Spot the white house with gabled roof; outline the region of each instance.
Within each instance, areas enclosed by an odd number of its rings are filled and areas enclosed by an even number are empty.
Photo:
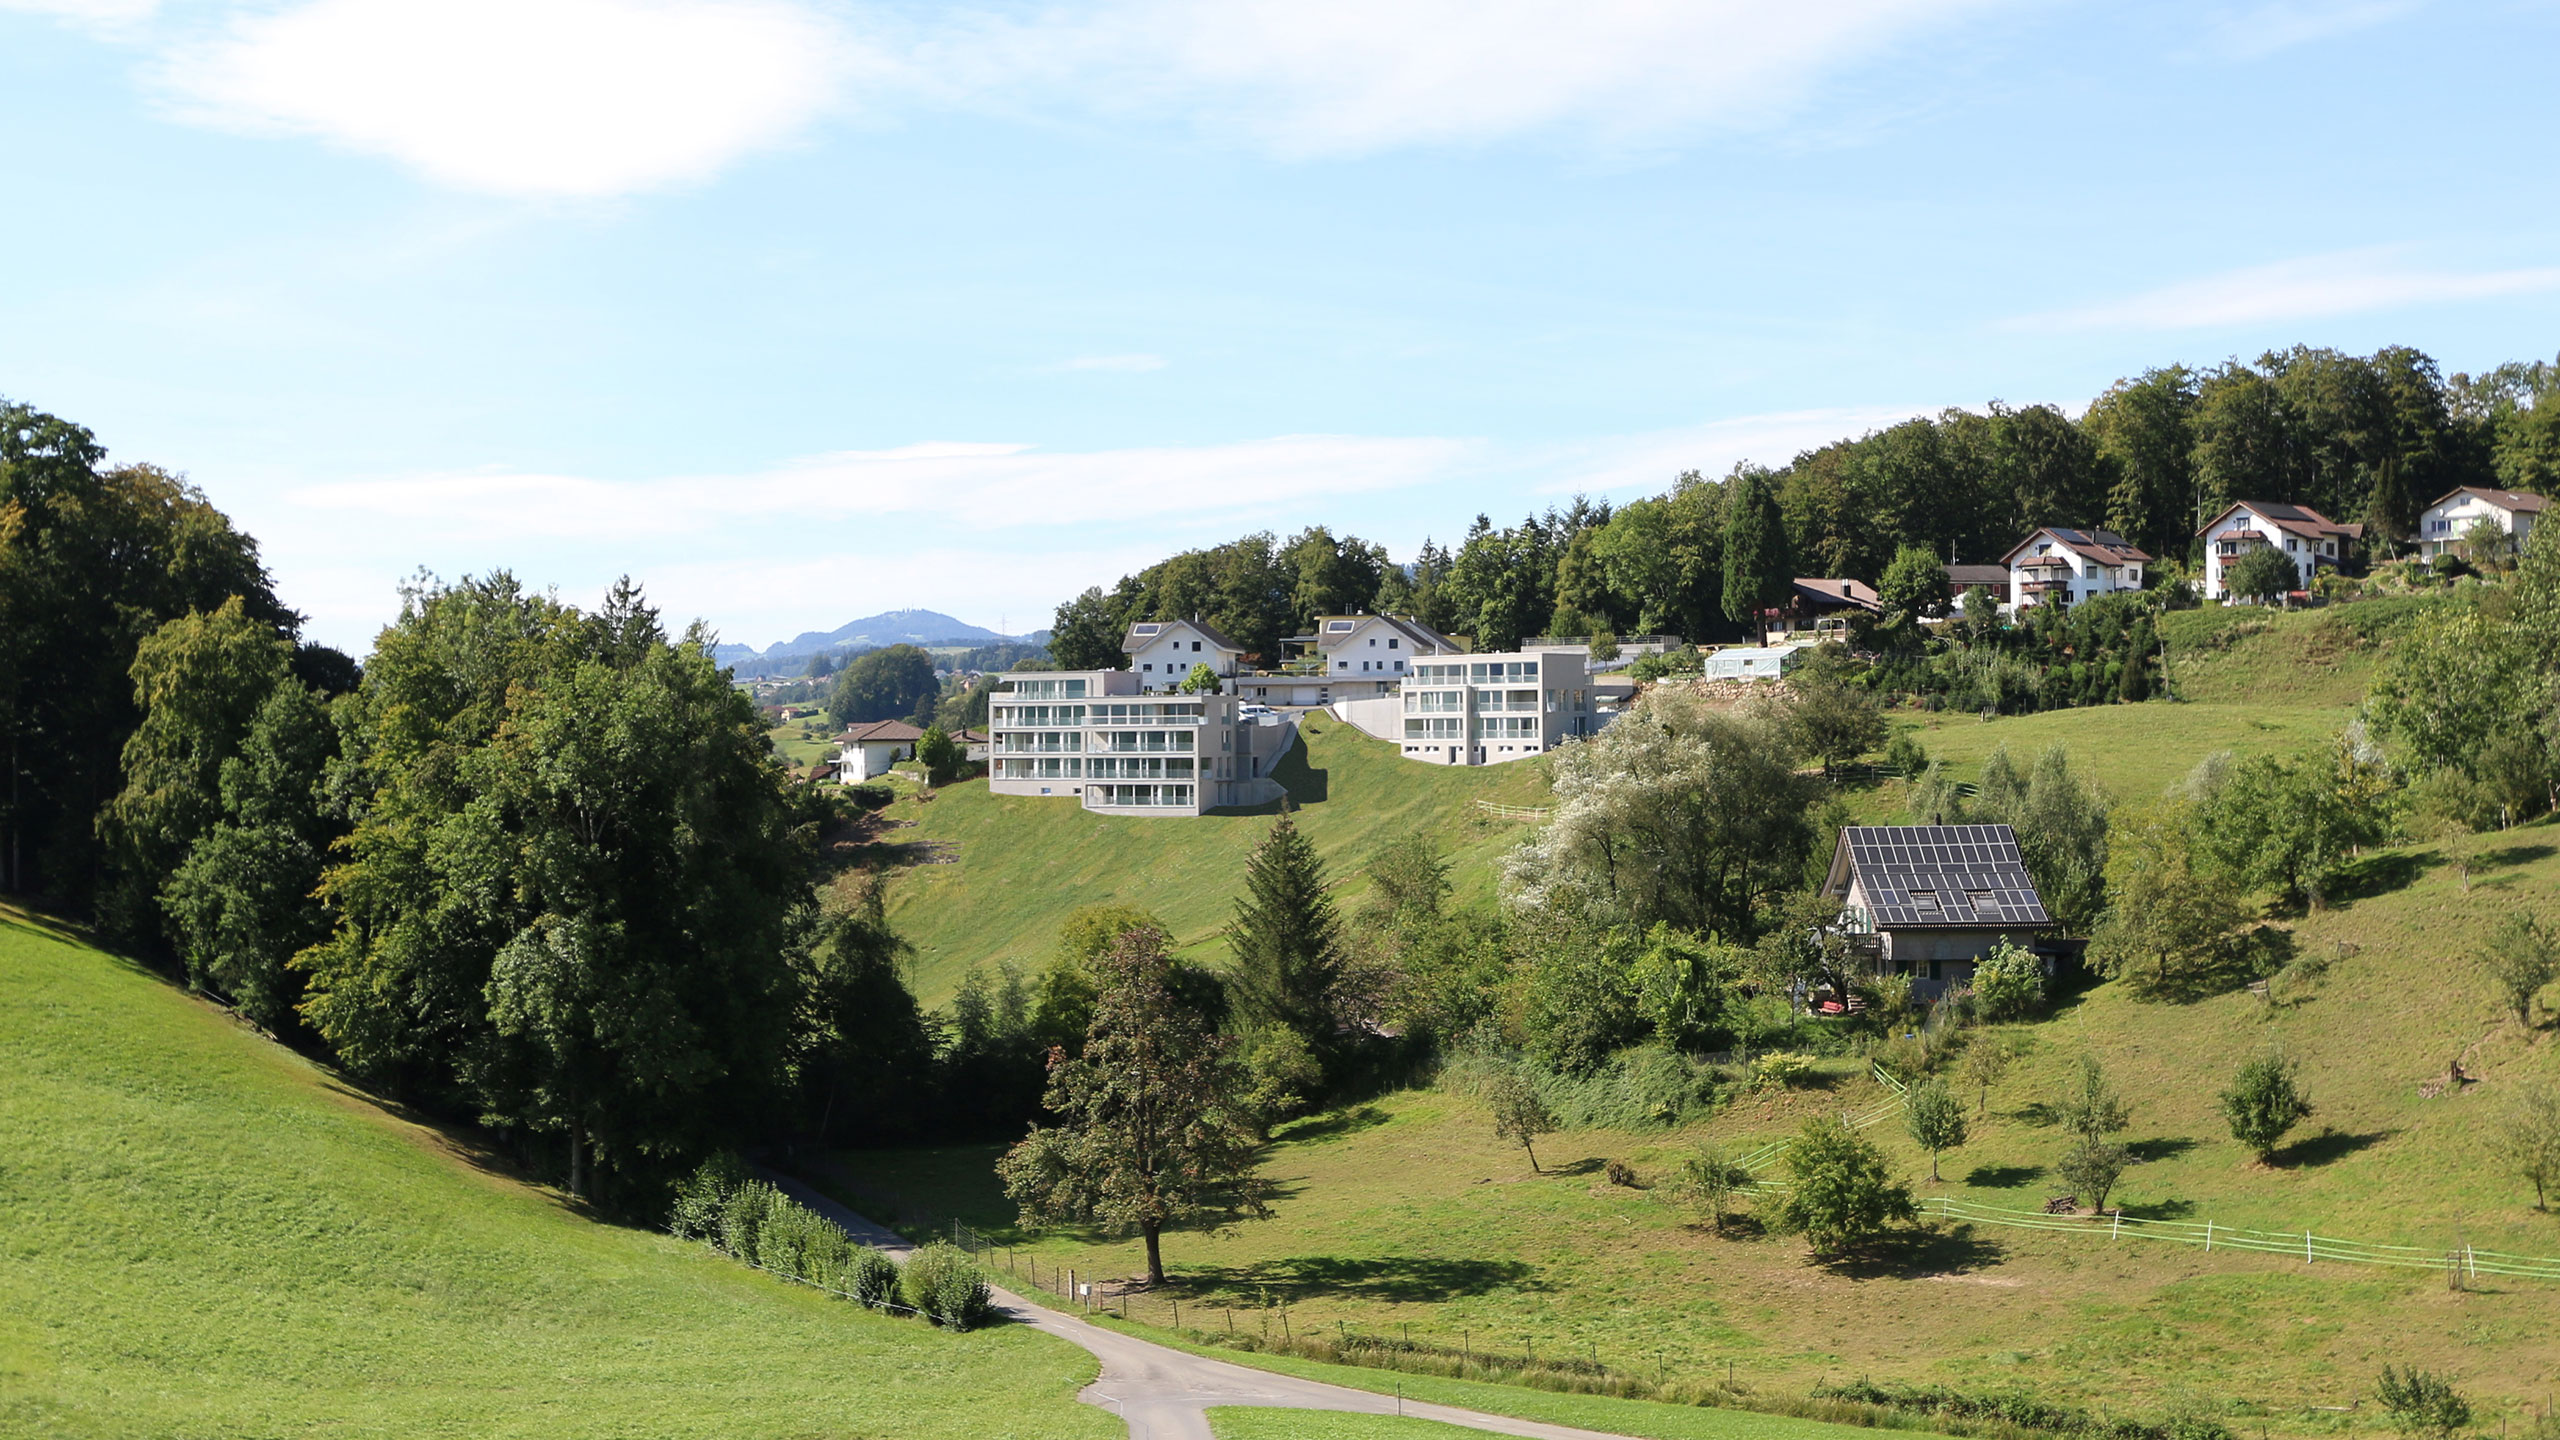
[[[1321,616],[1315,621],[1313,648],[1321,665],[1320,672],[1338,700],[1389,694],[1410,674],[1417,658],[1461,653],[1455,642],[1411,617],[1361,614]]]
[[[1214,628],[1199,620],[1145,621],[1131,625],[1122,646],[1129,658],[1128,671],[1136,676],[1140,690],[1150,692],[1175,690],[1187,679],[1195,665],[1206,664],[1221,680],[1231,680],[1238,672],[1243,651]]]
[[[2364,534],[2362,525],[2335,522],[2307,507],[2280,502],[2235,501],[2197,532],[2205,541],[2205,598],[2221,601],[2229,599],[2227,569],[2255,548],[2272,546],[2282,551],[2295,565],[2300,589],[2308,590],[2320,566],[2336,567],[2346,556],[2349,547]]]
[[[2461,549],[2470,530],[2481,520],[2488,520],[2507,535],[2510,550],[2520,549],[2547,505],[2544,497],[2532,493],[2462,486],[2430,503],[2420,515],[2417,538],[2420,555],[2432,559]]]
[[[2048,603],[2066,607],[2103,594],[2142,589],[2145,567],[2154,558],[2111,531],[2048,526],[2038,528],[2001,558],[2009,572],[2015,608]]]

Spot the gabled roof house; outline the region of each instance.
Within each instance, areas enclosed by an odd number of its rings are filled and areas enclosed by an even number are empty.
[[[2205,541],[2205,597],[2219,601],[2230,598],[2226,576],[2229,566],[2255,547],[2272,546],[2282,551],[2296,566],[2300,589],[2308,590],[2319,567],[2339,565],[2363,534],[2362,525],[2335,522],[2309,507],[2280,502],[2250,500],[2233,502],[2197,532]]]
[[[1173,690],[1186,680],[1195,665],[1206,664],[1220,679],[1235,677],[1244,651],[1204,620],[1142,621],[1132,625],[1124,638],[1123,648],[1129,659],[1128,669],[1138,675],[1141,693]]]
[[[1931,998],[1970,979],[1975,963],[2005,938],[2029,946],[2059,931],[2026,869],[2014,831],[2006,824],[1931,826],[1847,826],[1841,830],[1823,893],[1844,903],[1842,925],[1866,956],[1872,974],[1910,976],[1916,994]]]
[[[2036,530],[2003,555],[2001,563],[2009,571],[2014,606],[2053,604],[2065,607],[2096,596],[2123,590],[2141,590],[2145,568],[2154,558],[2111,531],[2047,525]]]
[[[2432,559],[2464,546],[2469,532],[2484,519],[2506,533],[2509,550],[2520,548],[2546,508],[2546,498],[2534,493],[2461,486],[2431,502],[2420,514],[2417,539],[2420,555]]]

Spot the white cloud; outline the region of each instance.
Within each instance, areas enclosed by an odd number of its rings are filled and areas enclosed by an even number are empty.
[[[1288,154],[1357,153],[1404,145],[1476,142],[1551,127],[1576,128],[1608,143],[1650,141],[1707,125],[1760,126],[1776,122],[1828,73],[1879,54],[1916,33],[2004,5],[2011,0],[1664,0],[1401,0],[1120,0],[1080,13],[1051,11],[1028,23],[978,22],[952,28],[917,47],[918,64],[949,93],[1001,97],[1042,81],[1097,109],[1178,109],[1215,127],[1241,130]]]
[[[237,17],[217,38],[180,46],[163,56],[158,77],[187,117],[249,131],[307,134],[351,150],[388,156],[458,188],[531,195],[608,196],[703,178],[740,155],[785,140],[839,100],[842,87],[872,65],[835,25],[801,5],[772,0],[316,0],[288,9]]]
[[[1055,368],[1068,371],[1143,373],[1164,368],[1166,362],[1161,356],[1143,353],[1083,356],[1064,362]]]
[[[2417,9],[2419,0],[2330,0],[2324,4],[2292,0],[2219,15],[2207,24],[2203,37],[2205,51],[2221,59],[2253,60],[2291,48],[2389,22]]]
[[[2419,268],[2403,263],[2392,250],[2359,250],[2278,262],[2174,284],[2091,307],[2023,317],[2010,322],[2011,328],[2042,330],[2168,330],[2250,325],[2321,318],[2422,305],[2461,302],[2560,290],[2560,266],[2469,272]]]
[[[809,456],[758,472],[615,481],[578,476],[490,470],[323,484],[294,490],[287,499],[312,511],[397,523],[407,537],[505,535],[598,541],[679,537],[734,523],[853,523],[918,514],[960,514],[981,529],[1056,526],[1062,518],[1127,514],[1192,517],[1248,511],[1276,495],[1313,498],[1378,492],[1443,479],[1480,446],[1451,439],[1295,436],[1222,445],[1053,453],[1015,444],[940,443]]]

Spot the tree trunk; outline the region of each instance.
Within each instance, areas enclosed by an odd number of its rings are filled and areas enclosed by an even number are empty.
[[[578,1199],[587,1199],[587,1148],[583,1125],[573,1121],[569,1128],[569,1176],[568,1187],[571,1194]]]
[[[1533,1143],[1524,1141],[1524,1148],[1527,1152],[1533,1169],[1533,1174],[1542,1173],[1535,1156]]]
[[[1165,1281],[1160,1248],[1161,1224],[1151,1221],[1142,1226],[1146,1252],[1148,1281],[1151,1286],[1162,1285]]]
[[[1943,1183],[1939,1171],[1939,1152],[1932,1150],[1931,1154],[1932,1160],[1932,1166],[1931,1179],[1933,1183]]]

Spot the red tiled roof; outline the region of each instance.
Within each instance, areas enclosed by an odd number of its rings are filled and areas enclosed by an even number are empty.
[[[2310,539],[2341,537],[2352,540],[2362,538],[2363,525],[2335,522],[2307,507],[2287,503],[2245,500],[2233,502],[2197,531],[2199,535],[2207,534],[2238,510],[2246,509],[2265,519],[2284,532]]]
[[[2011,561],[2040,536],[2051,536],[2056,543],[2086,558],[2108,565],[2150,562],[2154,557],[2127,542],[2119,535],[2107,530],[2046,526],[2032,532],[2002,557],[2004,564]]]

